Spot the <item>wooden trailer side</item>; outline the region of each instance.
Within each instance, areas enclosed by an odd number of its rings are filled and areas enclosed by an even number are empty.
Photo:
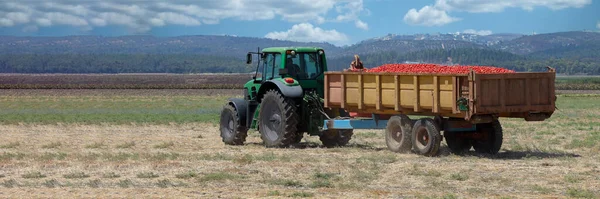
[[[472,80],[474,93],[470,96],[473,103],[471,114],[476,115],[498,114],[501,117],[515,117],[524,118],[528,120],[542,120],[551,116],[555,109],[555,73],[549,72],[543,73],[523,73],[501,74],[471,74],[470,80]]]
[[[345,72],[327,72],[325,75],[325,99],[324,106],[330,108],[343,108],[349,111],[363,113],[393,114],[442,115],[448,117],[464,117],[464,113],[457,111],[456,102],[457,91],[456,89],[457,75],[451,75],[401,74],[387,73],[367,73]]]

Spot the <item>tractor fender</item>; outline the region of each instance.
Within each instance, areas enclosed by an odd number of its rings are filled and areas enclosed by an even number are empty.
[[[242,126],[247,126],[246,124],[247,112],[248,104],[246,100],[238,98],[229,98],[228,100],[228,104],[232,105],[237,111],[239,116],[238,120]]]
[[[303,94],[303,90],[301,86],[299,85],[293,85],[291,86],[284,83],[278,80],[269,80],[262,85],[259,91],[259,95],[262,96],[267,90],[272,89],[277,89],[281,92],[283,96],[291,98],[297,98],[302,96]]]

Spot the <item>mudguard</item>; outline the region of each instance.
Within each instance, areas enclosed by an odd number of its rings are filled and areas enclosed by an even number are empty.
[[[228,103],[233,106],[237,110],[239,118],[238,119],[238,120],[242,126],[246,126],[247,127],[246,123],[248,122],[246,120],[247,116],[247,112],[248,104],[246,100],[238,98],[229,98],[228,100],[229,102]]]
[[[292,85],[294,86],[286,85],[285,83],[278,80],[269,80],[263,84],[260,89],[261,91],[258,93],[264,93],[268,86],[265,86],[265,84],[271,83],[275,85],[285,97],[296,98],[301,97],[303,94],[303,90],[301,86],[299,85]]]

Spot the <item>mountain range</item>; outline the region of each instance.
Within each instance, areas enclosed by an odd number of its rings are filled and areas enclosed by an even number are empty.
[[[572,70],[564,70],[565,73],[577,73],[594,74],[596,68],[600,68],[600,32],[590,32],[574,31],[532,35],[512,34],[502,34],[482,35],[459,33],[402,35],[390,34],[380,37],[365,40],[349,46],[340,47],[327,43],[308,43],[247,37],[204,35],[169,37],[161,37],[138,35],[114,37],[89,36],[38,37],[0,36],[0,72],[14,72],[20,70],[6,70],[13,67],[15,57],[33,54],[50,58],[68,55],[79,55],[101,59],[105,56],[136,54],[155,54],[163,57],[175,54],[182,60],[184,55],[204,57],[217,60],[212,64],[220,64],[219,60],[232,59],[242,60],[247,52],[270,46],[316,46],[324,48],[333,66],[330,68],[341,69],[351,61],[354,54],[362,55],[364,61],[376,64],[394,62],[447,62],[447,55],[453,55],[453,61],[463,60],[454,64],[495,64],[509,68],[520,69],[514,64],[535,62],[540,64],[550,62],[559,62]],[[180,67],[188,67],[185,71],[203,72],[202,67],[188,61],[189,66],[184,64]],[[240,72],[245,72],[249,67],[240,66]],[[230,72],[237,72],[229,66]],[[190,70],[194,67],[201,67],[196,70]],[[487,62],[480,62],[484,57]],[[475,54],[483,58],[471,56]],[[368,61],[366,58],[377,59]],[[45,70],[35,70],[41,73]],[[581,66],[586,69],[580,71]],[[461,55],[460,52],[469,54]]]

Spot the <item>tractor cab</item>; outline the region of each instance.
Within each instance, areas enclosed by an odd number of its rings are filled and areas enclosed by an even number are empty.
[[[265,83],[275,81],[281,82],[288,86],[299,86],[304,90],[315,90],[322,99],[323,95],[323,84],[324,73],[327,69],[324,49],[313,47],[273,47],[263,49],[262,52],[250,52],[247,56],[247,63],[252,64],[252,54],[257,54],[259,58],[253,80],[250,81],[243,87],[249,91],[250,99],[261,96],[260,89]]]

